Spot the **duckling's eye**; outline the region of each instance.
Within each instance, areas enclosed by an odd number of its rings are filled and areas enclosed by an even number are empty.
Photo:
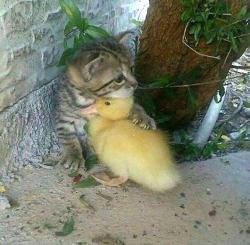
[[[110,105],[112,104],[108,101],[105,101],[105,105],[109,106]]]

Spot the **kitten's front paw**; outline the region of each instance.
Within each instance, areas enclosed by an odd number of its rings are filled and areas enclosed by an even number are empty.
[[[156,125],[154,120],[152,118],[145,114],[134,114],[132,117],[132,122],[140,127],[144,129],[156,129]]]
[[[70,169],[72,173],[73,172],[77,171],[81,168],[84,168],[85,162],[86,161],[82,158],[73,156],[69,156],[65,155],[67,156],[63,156],[60,162],[64,167],[66,169]],[[84,170],[85,172],[85,169]]]
[[[44,158],[43,163],[46,167],[47,166],[53,167],[59,163],[61,159],[60,154],[62,153],[58,152],[54,152],[49,154],[48,154],[46,158]]]

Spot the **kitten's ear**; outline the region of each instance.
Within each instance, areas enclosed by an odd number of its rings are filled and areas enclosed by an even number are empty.
[[[92,79],[94,73],[97,71],[104,61],[104,57],[100,54],[92,53],[91,54],[87,54],[85,57],[85,61],[78,60],[68,65],[68,76],[72,83],[78,87],[81,87],[85,85]]]
[[[86,82],[90,81],[93,76],[93,74],[95,74],[100,68],[103,64],[105,59],[104,60],[104,56],[100,54],[98,57],[88,63],[83,67],[82,66],[82,71],[81,71],[83,76],[86,81]]]
[[[134,66],[135,58],[138,46],[138,42],[141,30],[137,28],[133,28],[133,29],[122,32],[115,36],[115,38],[119,43],[125,47],[128,53],[129,59],[130,59],[131,67]]]

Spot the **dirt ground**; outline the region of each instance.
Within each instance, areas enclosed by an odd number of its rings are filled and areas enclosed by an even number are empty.
[[[72,179],[62,167],[58,166],[54,169],[35,169],[29,166],[23,169],[20,174],[21,178],[8,185],[6,194],[12,199],[12,208],[0,212],[0,245],[13,244],[91,244],[162,245],[204,245],[208,244],[219,245],[225,244],[230,245],[250,245],[250,152],[238,152],[222,157],[194,163],[184,163],[179,166],[183,179],[181,184],[172,191],[162,194],[153,193],[131,182],[120,188],[114,188],[98,186],[82,189],[74,189]],[[65,221],[71,217],[75,220],[74,232],[64,237],[56,236],[55,232],[61,230]]]

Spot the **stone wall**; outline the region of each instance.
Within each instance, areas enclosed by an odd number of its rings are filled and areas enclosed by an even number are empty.
[[[54,132],[53,121],[53,110],[54,106],[53,95],[56,88],[57,80],[62,70],[56,66],[59,58],[63,50],[63,28],[66,22],[66,18],[60,8],[57,0],[1,0],[0,3],[0,177],[5,175],[25,164],[40,164],[49,151],[57,150],[57,140]],[[102,26],[112,33],[117,33],[133,27],[130,19],[144,18],[148,0],[78,0],[76,2],[84,14],[92,23]]]

